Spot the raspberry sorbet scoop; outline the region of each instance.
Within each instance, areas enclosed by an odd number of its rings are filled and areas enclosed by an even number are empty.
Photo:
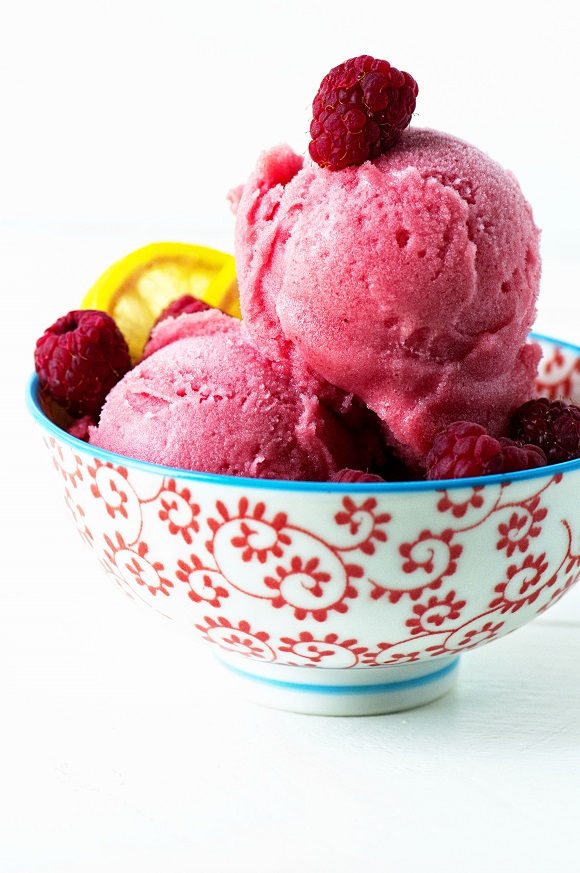
[[[131,370],[109,393],[97,427],[90,430],[90,441],[93,445],[140,460],[204,472],[267,478],[325,480],[342,468],[368,464],[370,460],[363,446],[346,425],[346,418],[326,406],[305,382],[299,388],[277,363],[264,358],[249,339],[241,322],[215,310],[164,319],[154,330],[141,363]]]
[[[249,333],[265,354],[292,372],[305,368],[363,400],[384,422],[389,442],[406,462],[421,468],[436,432],[452,422],[464,419],[481,424],[492,437],[506,433],[510,414],[532,395],[540,349],[526,339],[533,322],[540,275],[539,232],[515,177],[473,146],[447,134],[425,129],[403,130],[398,144],[372,161],[334,171],[306,162],[285,145],[263,154],[244,189],[237,209],[236,254],[242,313]]]

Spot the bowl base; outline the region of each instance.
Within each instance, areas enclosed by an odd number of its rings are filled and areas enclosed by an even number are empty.
[[[449,691],[456,681],[459,656],[455,656],[404,664],[363,668],[335,669],[283,665],[257,662],[235,653],[220,652],[217,658],[228,670],[232,686],[247,699],[272,708],[306,714],[337,716],[354,716],[383,714],[411,709],[429,703]]]

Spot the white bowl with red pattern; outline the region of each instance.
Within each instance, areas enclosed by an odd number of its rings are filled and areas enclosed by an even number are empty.
[[[37,379],[30,380],[28,406],[39,425],[74,524],[106,574],[121,591],[180,624],[205,641],[248,696],[273,707],[318,714],[351,715],[395,711],[427,703],[447,691],[455,681],[459,656],[519,628],[558,601],[580,576],[580,460],[514,474],[441,482],[349,484],[266,481],[189,472],[132,460],[93,447],[70,436],[49,420],[39,404]],[[539,336],[544,352],[537,389],[544,396],[580,401],[580,348]]]

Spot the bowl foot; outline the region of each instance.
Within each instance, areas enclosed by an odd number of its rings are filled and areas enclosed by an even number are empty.
[[[414,663],[362,668],[332,669],[291,666],[256,662],[238,654],[222,652],[216,657],[228,670],[231,682],[245,698],[269,707],[306,714],[337,716],[352,716],[382,714],[411,709],[433,701],[450,690],[456,680],[459,655]]]

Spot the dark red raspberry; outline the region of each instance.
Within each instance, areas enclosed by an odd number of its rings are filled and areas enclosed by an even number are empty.
[[[533,444],[517,442],[505,437],[500,437],[498,441],[501,446],[501,452],[503,468],[500,472],[512,472],[546,466],[548,462],[544,451],[539,447]]]
[[[540,447],[544,451],[549,465],[580,458],[580,407],[563,401],[551,401],[546,398],[538,398],[527,402],[516,410],[511,420],[511,436],[515,441],[530,443]]]
[[[540,467],[546,465],[546,458],[542,450],[533,445],[520,445],[507,438],[496,439],[487,434],[482,426],[471,422],[459,421],[450,425],[436,436],[426,461],[428,479],[453,479],[512,472]]]
[[[127,344],[115,322],[107,313],[97,310],[79,310],[70,312],[55,322],[36,343],[35,356],[35,367],[42,391],[74,417],[81,418],[86,415],[98,418],[103,403],[109,391],[130,368],[131,364]]]
[[[343,483],[347,484],[358,483],[383,483],[386,481],[381,476],[371,473],[366,473],[362,471],[349,468],[345,468],[340,470],[331,476],[329,481],[337,483]]]
[[[169,317],[177,317],[185,313],[190,314],[205,311],[211,308],[207,303],[191,295],[187,294],[172,301],[159,315],[155,322],[154,327],[162,321]]]
[[[419,86],[410,75],[393,67],[386,61],[363,55],[348,60],[331,70],[323,79],[313,103],[313,117],[310,127],[311,141],[309,145],[310,156],[319,166],[334,170],[361,164],[387,151],[397,143],[403,130],[408,126],[415,108]]]

